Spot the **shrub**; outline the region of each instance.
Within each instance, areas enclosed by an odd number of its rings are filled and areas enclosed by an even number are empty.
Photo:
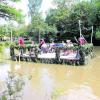
[[[100,29],[97,30],[95,35],[96,39],[99,39],[100,41]]]
[[[5,84],[6,88],[5,86],[6,90],[1,93],[0,96],[0,100],[9,100],[7,99],[12,100],[20,100],[18,99],[22,98],[22,93],[23,87],[25,83],[21,76],[15,75],[14,73],[10,72],[8,72],[8,77],[5,81]]]

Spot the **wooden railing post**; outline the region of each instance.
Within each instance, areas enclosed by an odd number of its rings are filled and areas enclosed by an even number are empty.
[[[60,48],[57,47],[55,53],[56,51],[56,63],[60,63]]]

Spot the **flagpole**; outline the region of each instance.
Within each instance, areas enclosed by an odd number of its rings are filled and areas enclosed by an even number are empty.
[[[91,38],[91,45],[93,41],[93,27],[92,25],[92,29]]]
[[[81,21],[79,19],[79,24],[80,36],[81,37],[82,30],[81,29]]]

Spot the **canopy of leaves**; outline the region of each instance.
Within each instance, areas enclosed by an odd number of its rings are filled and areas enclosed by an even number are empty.
[[[42,2],[42,0],[28,0],[29,2],[29,12],[32,18],[32,16],[33,16],[37,13],[38,13],[39,10],[41,6]]]
[[[96,17],[98,14],[97,9],[94,3],[88,2],[82,2],[74,4],[73,7],[69,7],[69,8],[64,4],[66,3],[60,3],[62,2],[58,3],[61,4],[56,8],[58,9],[51,9],[47,15],[46,20],[46,22],[50,25],[55,25],[57,27],[58,31],[63,31],[64,33],[68,32],[73,33],[78,35],[79,31],[79,26],[78,21],[81,20],[81,25],[83,34],[84,33],[91,33],[89,32],[91,31],[87,32],[84,27],[88,28],[93,25],[94,26],[97,19],[97,17]],[[65,0],[61,0],[65,2],[67,1]],[[56,0],[54,1],[58,1],[60,0]]]
[[[56,30],[54,27],[55,26],[49,26],[47,25],[49,24],[45,23],[40,14],[36,14],[38,15],[33,16],[32,21],[32,29],[35,30],[43,31],[43,32],[51,30],[51,31]]]
[[[99,25],[100,27],[100,0],[93,0],[93,3],[96,9],[96,17],[95,26],[96,28],[100,28]]]
[[[11,7],[7,4],[1,1],[0,2],[0,17],[5,18],[7,18],[19,21],[19,20],[22,16],[22,15],[21,11],[16,10],[15,8]]]

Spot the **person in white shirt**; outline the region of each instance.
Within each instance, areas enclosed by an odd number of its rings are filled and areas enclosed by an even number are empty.
[[[66,40],[67,44],[66,44],[68,48],[69,46],[69,48],[74,46],[72,42],[70,41],[72,40]]]

